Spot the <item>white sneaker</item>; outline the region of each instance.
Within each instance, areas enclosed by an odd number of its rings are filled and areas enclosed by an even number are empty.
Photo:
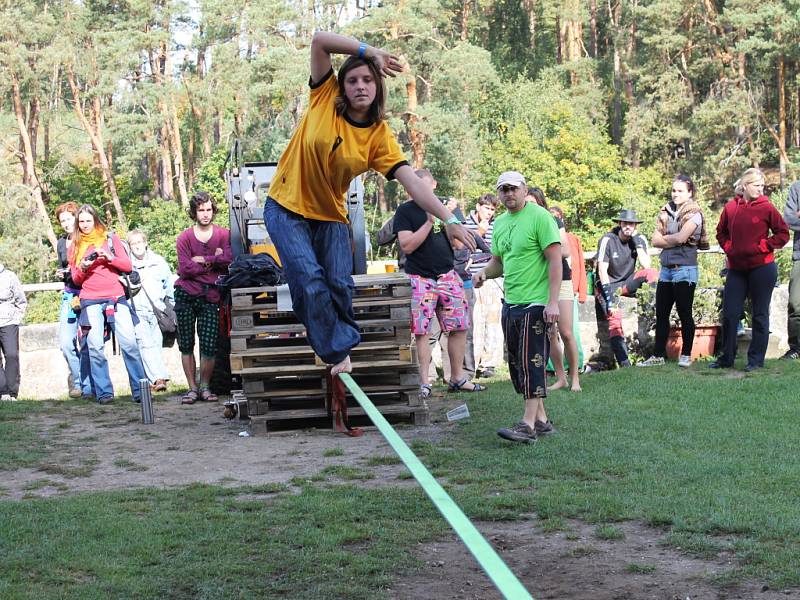
[[[0,396],[0,401],[11,401],[15,400],[8,394],[2,394],[2,396]]]
[[[679,356],[678,365],[681,367],[690,367],[692,363],[692,361],[691,356],[685,355],[681,355]]]
[[[646,360],[636,363],[638,367],[660,366],[665,364],[665,359],[662,357],[651,356]]]

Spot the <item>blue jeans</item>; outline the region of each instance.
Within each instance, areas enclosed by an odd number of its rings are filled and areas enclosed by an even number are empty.
[[[674,283],[685,282],[697,284],[698,280],[698,265],[678,266],[671,268],[662,265],[659,275],[659,282]]]
[[[80,387],[83,395],[93,395],[93,391],[88,368],[82,371],[81,366],[80,354],[77,347],[76,340],[78,325],[77,318],[70,323],[69,318],[72,313],[70,305],[71,295],[68,299],[63,299],[59,310],[59,345],[68,367],[71,377],[73,387]]]
[[[148,379],[152,383],[160,379],[169,380],[169,372],[165,365],[162,355],[163,336],[155,316],[152,312],[136,311],[140,321],[135,327],[135,333],[144,369]]]
[[[103,398],[113,397],[114,393],[107,362],[104,351],[104,322],[103,305],[95,304],[84,308],[91,327],[84,339],[81,351],[82,364],[88,364],[95,390],[98,399]],[[133,399],[138,401],[141,397],[138,381],[146,377],[136,340],[133,322],[130,310],[126,305],[116,304],[113,328],[121,351],[128,375]]]
[[[320,358],[330,364],[341,362],[360,341],[360,336],[352,308],[352,298],[354,286],[352,278],[352,254],[349,227],[345,223],[312,220],[287,210],[268,197],[264,210],[264,219],[269,235],[279,254],[292,298],[294,312],[306,329],[309,343]]]

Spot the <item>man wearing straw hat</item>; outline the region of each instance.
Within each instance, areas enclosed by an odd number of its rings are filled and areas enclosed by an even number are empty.
[[[508,211],[495,220],[491,250],[492,257],[487,265],[473,276],[473,285],[479,289],[487,279],[503,276],[505,296],[502,309],[501,321],[508,352],[509,371],[516,392],[523,395],[525,402],[523,419],[511,427],[499,429],[496,433],[504,439],[521,443],[534,443],[538,437],[555,431],[545,412],[544,401],[546,395],[547,329],[556,327],[559,315],[558,300],[562,277],[560,236],[555,221],[547,210],[536,204],[526,202],[527,186],[524,176],[515,171],[501,173],[496,185],[499,198]]]
[[[623,312],[618,302],[618,296],[634,297],[644,283],[654,284],[658,278],[658,271],[652,269],[646,239],[637,233],[638,224],[642,222],[638,217],[635,210],[621,210],[615,221],[617,225],[600,239],[596,257],[597,267],[595,291],[598,320],[608,320],[610,345],[619,368],[630,366],[624,332],[622,326]],[[637,261],[641,268],[636,270]]]

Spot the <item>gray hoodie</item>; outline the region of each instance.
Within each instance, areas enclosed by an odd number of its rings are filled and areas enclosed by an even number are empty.
[[[784,219],[789,228],[794,232],[793,255],[793,260],[797,261],[800,260],[800,216],[797,215],[800,210],[800,181],[791,184],[788,197],[783,214]]]
[[[27,301],[20,282],[16,274],[6,269],[4,265],[0,264],[0,327],[12,325],[20,325],[27,306]]]

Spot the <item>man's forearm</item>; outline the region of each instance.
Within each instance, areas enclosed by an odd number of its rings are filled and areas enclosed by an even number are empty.
[[[483,271],[487,279],[491,279],[499,277],[503,275],[503,264],[501,260],[493,255],[486,267],[484,267]]]
[[[549,260],[548,267],[549,302],[550,304],[557,303],[558,301],[560,289],[563,277],[562,263],[560,259],[556,260]]]

